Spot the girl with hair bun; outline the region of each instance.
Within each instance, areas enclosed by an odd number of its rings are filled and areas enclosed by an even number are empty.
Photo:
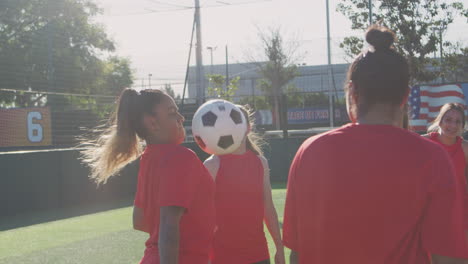
[[[394,50],[395,34],[386,27],[375,25],[367,30],[365,39],[372,46],[357,57],[349,67],[345,89],[347,107],[351,123],[337,129],[307,139],[298,150],[291,166],[289,174],[283,226],[283,241],[285,246],[291,249],[290,263],[308,264],[313,263],[327,264],[346,263],[373,264],[377,263],[400,264],[459,263],[460,259],[468,257],[468,253],[462,220],[463,194],[460,189],[461,183],[455,174],[447,153],[438,145],[402,128],[409,91],[409,66],[405,58]]]

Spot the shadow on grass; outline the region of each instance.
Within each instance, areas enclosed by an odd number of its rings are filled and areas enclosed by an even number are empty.
[[[53,221],[95,213],[131,206],[133,205],[133,197],[128,197],[128,198],[116,200],[112,202],[91,204],[50,210],[36,211],[18,214],[13,216],[3,217],[0,218],[0,231],[2,231],[48,222]]]
[[[124,207],[133,206],[133,197],[129,197],[124,199],[116,200],[110,203],[109,202],[105,203],[103,202],[95,204],[89,204],[80,206],[63,208],[51,210],[37,211],[19,214],[10,217],[0,217],[0,231],[12,229],[53,221],[100,212]],[[273,189],[277,190],[286,189],[287,183],[285,182],[272,182],[271,184]]]

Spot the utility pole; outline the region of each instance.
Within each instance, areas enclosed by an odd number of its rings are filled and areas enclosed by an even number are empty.
[[[151,84],[151,80],[152,74],[150,74],[152,73],[148,74],[148,83],[149,89],[152,89]]]
[[[229,82],[229,73],[228,69],[229,65],[228,58],[228,47],[226,44],[225,48],[226,64],[226,79],[225,77],[226,85],[226,91],[228,90]]]
[[[333,75],[332,77],[331,52],[331,45],[330,28],[329,7],[329,0],[326,0],[326,5],[327,33],[327,40],[328,60],[328,84],[329,90],[328,88],[329,104],[329,123],[330,127],[334,127],[333,99],[332,86],[333,86],[332,81]]]
[[[196,46],[196,71],[197,93],[197,102],[200,106],[202,104],[205,98],[205,79],[203,66],[202,51],[202,43],[201,28],[200,7],[199,0],[195,0],[195,11],[196,31],[196,35],[197,39]]]
[[[371,26],[373,23],[373,21],[372,16],[373,16],[372,9],[372,0],[369,0],[369,25]]]
[[[190,41],[189,51],[187,59],[186,73],[185,76],[183,91],[182,96],[180,111],[183,111],[183,109],[185,101],[185,97],[187,86],[189,74],[190,66],[191,55],[192,51],[193,43],[193,37],[195,32],[196,24],[195,14],[194,13],[194,18],[193,20],[191,36]]]
[[[439,26],[437,27],[432,27],[433,32],[434,31],[438,30],[439,36],[439,48],[440,56],[439,60],[440,62],[441,80],[442,83],[445,83],[445,74],[444,70],[445,70],[444,64],[443,53],[443,31],[446,30],[446,26]]]

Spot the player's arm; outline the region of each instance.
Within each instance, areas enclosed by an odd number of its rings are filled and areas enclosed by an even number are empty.
[[[264,219],[268,229],[274,241],[276,247],[275,262],[277,264],[285,263],[284,248],[282,241],[281,236],[280,228],[277,213],[273,203],[271,186],[270,179],[270,172],[268,162],[263,156],[258,157],[261,159],[264,173],[263,185],[264,209]]]
[[[463,264],[464,262],[465,261],[461,259],[457,259],[449,257],[441,256],[433,254],[432,255],[432,264]]]
[[[296,251],[299,247],[298,231],[298,226],[297,222],[298,218],[298,211],[296,197],[296,179],[297,173],[300,173],[300,165],[302,161],[303,148],[301,147],[297,152],[293,160],[291,165],[290,170],[288,177],[288,182],[287,191],[284,210],[283,227],[283,244],[291,250],[290,257],[290,264],[299,264],[299,253]]]
[[[176,206],[165,206],[160,208],[160,217],[159,236],[158,243],[160,259],[160,264],[177,264],[178,262],[179,251],[180,231],[179,225],[181,218],[185,211],[185,208]]]
[[[454,167],[448,153],[441,148],[436,149],[430,149],[431,157],[426,168],[428,186],[427,191],[429,195],[422,223],[421,234],[421,239],[423,247],[432,254],[433,264],[463,263],[463,259],[468,259],[466,238],[465,231],[463,227],[463,220],[464,192],[461,187],[459,180],[455,173]]]
[[[145,222],[144,219],[144,213],[143,209],[135,206],[133,208],[133,228],[136,230],[148,233],[150,232],[149,228]]]
[[[215,181],[216,180],[216,176],[219,169],[220,163],[219,157],[215,155],[211,155],[206,161],[205,159],[204,165],[209,172]]]
[[[299,253],[298,255],[297,251],[291,250],[290,257],[290,264],[298,264],[299,262]]]
[[[466,164],[468,164],[468,141],[463,140],[462,143],[462,150],[463,148]],[[468,166],[465,170],[465,175],[466,181],[468,184]],[[465,187],[468,189],[468,186]]]

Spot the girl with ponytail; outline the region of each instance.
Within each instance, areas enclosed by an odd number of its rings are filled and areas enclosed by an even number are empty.
[[[116,112],[111,119],[110,128],[97,139],[92,146],[82,152],[82,159],[91,169],[91,177],[98,184],[104,184],[111,176],[116,175],[125,165],[140,157],[137,190],[134,204],[133,221],[134,228],[149,234],[141,264],[206,264],[215,226],[214,219],[214,181],[194,152],[180,145],[184,141],[185,133],[183,125],[184,120],[172,98],[160,90],[145,90],[138,92],[132,89],[125,89],[119,98]],[[147,142],[143,151],[141,141]]]
[[[215,207],[216,205],[217,228],[215,234],[211,264],[265,264],[270,263],[268,248],[263,228],[264,221],[276,245],[275,264],[284,264],[285,260],[277,214],[272,200],[272,196],[268,163],[264,157],[260,145],[260,138],[251,131],[252,122],[250,121],[246,134],[239,148],[231,154],[216,156],[212,156],[206,160],[204,164],[215,180],[216,184]],[[238,105],[247,120],[250,120],[248,109]]]

